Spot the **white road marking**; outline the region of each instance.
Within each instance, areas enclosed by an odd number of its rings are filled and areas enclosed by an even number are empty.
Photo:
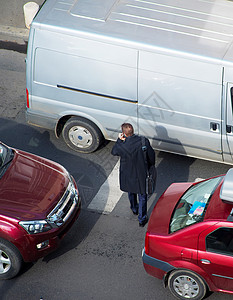
[[[90,210],[94,210],[100,212],[104,214],[108,214],[112,212],[117,203],[120,199],[123,193],[120,189],[119,182],[119,171],[120,161],[119,159],[117,163],[110,174],[106,180],[100,188],[100,189],[89,205],[88,208]]]
[[[120,199],[123,193],[120,189],[119,182],[119,172],[120,160],[118,160],[118,161],[110,174],[106,180],[100,188],[98,192],[91,202],[87,208],[89,210],[97,211],[103,214],[107,214],[111,213]],[[155,199],[155,195],[157,194],[153,194],[150,199],[148,199],[148,202],[152,202],[152,204]],[[198,182],[203,180],[203,178],[196,178],[194,182]],[[153,199],[153,201],[149,201],[152,199]]]

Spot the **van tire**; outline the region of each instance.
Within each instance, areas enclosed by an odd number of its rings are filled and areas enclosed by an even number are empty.
[[[12,244],[5,240],[1,239],[0,242],[0,280],[5,279],[10,279],[16,276],[20,270],[23,262],[21,255],[17,248]]]
[[[87,153],[91,153],[95,151],[100,145],[102,141],[103,138],[101,133],[99,129],[93,124],[90,121],[75,117],[71,117],[65,124],[62,132],[63,138],[67,145],[74,150],[78,152]]]

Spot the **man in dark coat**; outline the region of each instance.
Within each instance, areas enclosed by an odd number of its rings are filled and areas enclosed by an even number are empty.
[[[142,147],[142,138],[139,136],[134,134],[133,126],[129,123],[125,123],[121,125],[122,131],[119,136],[115,144],[112,149],[112,155],[116,156],[120,156],[120,189],[123,191],[128,192],[128,195],[130,203],[130,207],[134,214],[138,214],[139,226],[144,226],[148,222],[147,211],[146,179],[147,173],[147,169],[143,152]],[[148,138],[145,138],[145,142],[148,166],[149,167],[155,164],[155,153],[150,144]],[[137,194],[138,195],[139,205],[137,202]]]

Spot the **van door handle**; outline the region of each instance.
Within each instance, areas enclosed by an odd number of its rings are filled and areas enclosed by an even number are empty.
[[[226,125],[226,132],[228,133],[232,133],[232,126],[230,125]]]
[[[205,259],[201,259],[201,263],[204,264],[210,264],[211,262],[209,260]]]
[[[220,127],[219,123],[211,122],[210,125],[210,130],[215,132],[219,132]]]

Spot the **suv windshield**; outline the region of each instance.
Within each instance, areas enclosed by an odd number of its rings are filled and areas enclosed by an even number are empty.
[[[9,165],[9,164],[12,160],[14,156],[14,154],[13,150],[12,150],[6,146],[2,144],[0,144],[0,178],[2,177],[6,170]]]
[[[220,182],[223,178],[223,175],[197,184],[193,186],[184,193],[177,204],[172,216],[170,226],[170,234],[176,231],[184,228],[192,224],[202,221],[209,201],[212,195]]]

